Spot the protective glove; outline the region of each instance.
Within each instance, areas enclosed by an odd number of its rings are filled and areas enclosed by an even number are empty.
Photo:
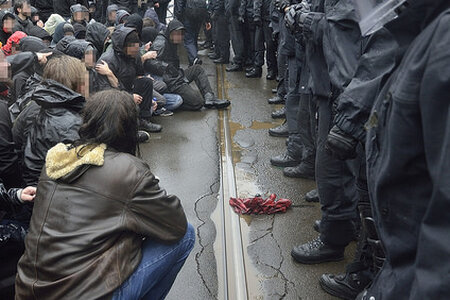
[[[290,3],[289,0],[275,0],[275,6],[278,11],[284,14],[287,7],[289,7]]]
[[[255,17],[253,21],[256,26],[262,26],[262,21],[260,17]]]
[[[241,16],[239,16],[237,20],[239,21],[237,22],[243,23],[241,24],[245,23],[245,19]]]
[[[343,160],[347,160],[356,158],[357,154],[356,152],[356,148],[358,144],[358,140],[343,131],[337,126],[333,126],[328,135],[327,140],[326,147],[328,151],[330,151],[332,156],[338,159]]]
[[[302,31],[304,22],[306,18],[308,13],[307,9],[309,9],[309,6],[306,6],[303,2],[298,4],[291,6],[285,16],[285,22],[286,26],[291,33],[294,34],[298,32]]]

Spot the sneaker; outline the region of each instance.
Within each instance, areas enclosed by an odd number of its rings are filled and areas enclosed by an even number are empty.
[[[292,249],[291,254],[295,261],[305,264],[317,264],[327,262],[340,261],[344,259],[344,251],[345,247],[332,246],[326,244],[321,240],[319,236],[313,240],[304,244],[297,246]]]
[[[173,112],[169,110],[168,110],[163,107],[164,108],[161,108],[157,110],[153,113],[156,116],[160,116],[165,117],[172,116],[173,114]]]
[[[194,59],[192,66],[193,65],[202,65],[202,60],[197,57]]]
[[[138,132],[137,139],[138,143],[145,143],[149,141],[150,139],[150,135],[145,131],[143,131],[139,130]]]

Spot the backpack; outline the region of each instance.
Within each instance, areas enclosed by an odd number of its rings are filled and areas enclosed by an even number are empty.
[[[185,13],[185,17],[190,20],[195,20],[201,22],[203,22],[206,18],[208,14],[207,5],[206,0],[187,0],[186,2]]]

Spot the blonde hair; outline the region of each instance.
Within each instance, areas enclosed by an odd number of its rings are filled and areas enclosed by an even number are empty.
[[[43,76],[44,79],[51,79],[56,81],[60,83],[74,91],[79,91],[81,85],[84,80],[86,72],[86,68],[84,63],[77,59],[66,55],[54,57],[49,60],[44,69]]]

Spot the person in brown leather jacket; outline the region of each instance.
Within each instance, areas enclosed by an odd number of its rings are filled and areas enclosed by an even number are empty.
[[[173,195],[168,195],[159,185],[159,181],[151,172],[148,165],[136,156],[138,119],[138,113],[132,97],[126,92],[107,90],[94,95],[87,103],[82,113],[83,121],[79,131],[80,139],[71,145],[59,144],[47,152],[46,163],[39,181],[29,233],[26,238],[25,252],[19,262],[16,280],[16,299],[163,299],[170,289],[179,271],[193,247],[195,240],[195,230],[188,223],[179,199]]]

